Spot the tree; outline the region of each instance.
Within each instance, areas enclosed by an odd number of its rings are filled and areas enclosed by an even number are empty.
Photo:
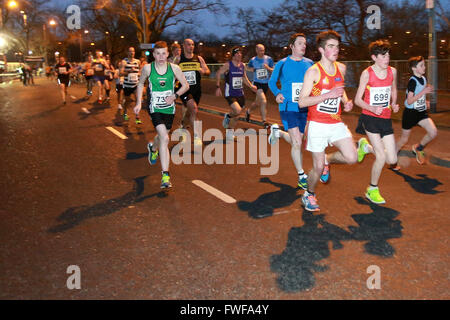
[[[159,40],[162,34],[167,27],[182,24],[194,24],[192,14],[199,11],[206,10],[213,13],[217,13],[221,11],[226,12],[227,10],[222,1],[204,0],[156,0],[146,1],[132,0],[113,0],[111,5],[117,13],[122,15],[127,18],[136,26],[137,36],[140,42],[151,43]],[[142,22],[142,12],[144,12],[146,25],[144,26]],[[145,29],[146,39],[144,39],[144,31]]]

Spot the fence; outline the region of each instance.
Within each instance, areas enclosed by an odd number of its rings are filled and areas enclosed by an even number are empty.
[[[347,70],[345,82],[347,87],[352,87],[357,88],[359,83],[360,76],[363,70],[373,64],[373,61],[366,60],[368,61],[340,61],[347,66]],[[450,92],[450,59],[438,60],[438,85],[436,89]],[[391,60],[390,65],[396,68],[398,73],[398,78],[397,85],[399,89],[406,89],[408,81],[411,75],[407,60]],[[214,78],[217,71],[223,64],[207,64],[211,71],[210,78]],[[249,72],[248,76],[251,81],[253,78],[253,73]],[[428,60],[426,60],[426,66],[428,71]]]

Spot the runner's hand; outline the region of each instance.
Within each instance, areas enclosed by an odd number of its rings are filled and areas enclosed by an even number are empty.
[[[399,105],[397,104],[392,104],[391,106],[394,113],[397,113],[399,110]]]
[[[215,94],[215,95],[219,97],[222,96],[222,92],[220,88],[217,88]]]
[[[344,92],[344,87],[336,87],[331,90],[331,91],[326,94],[328,97],[326,98],[338,98],[343,96]]]
[[[285,98],[284,98],[283,94],[279,93],[276,97],[276,102],[279,104],[283,103]]]
[[[370,111],[377,115],[380,115],[382,113],[383,109],[383,107],[379,106],[371,106],[371,107]]]
[[[141,106],[140,104],[136,104],[136,105],[133,109],[133,110],[135,114],[139,114],[140,110],[141,110]]]
[[[353,102],[352,100],[348,100],[344,105],[344,111],[347,112],[351,111],[353,107]]]
[[[432,93],[434,89],[434,87],[433,86],[428,84],[423,90],[424,93],[427,94]]]

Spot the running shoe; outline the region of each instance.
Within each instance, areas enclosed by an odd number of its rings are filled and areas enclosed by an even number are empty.
[[[135,123],[139,125],[140,124],[142,124],[142,120],[141,122],[140,118],[136,118],[135,121]]]
[[[234,142],[236,137],[235,136],[233,130],[226,130],[226,141]]]
[[[196,136],[194,136],[194,146],[201,146],[203,145],[202,140],[200,137]]]
[[[377,187],[370,187],[370,185],[367,189],[365,196],[368,199],[373,203],[378,204],[383,204],[385,203],[385,199],[380,195],[379,188]]]
[[[304,190],[307,190],[308,185],[308,181],[307,180],[308,176],[306,174],[302,174],[304,175],[299,176],[298,181],[298,187],[299,187]]]
[[[127,121],[129,120],[129,116],[125,113],[123,115],[124,120]]]
[[[361,138],[360,140],[359,138],[357,151],[358,157],[358,162],[362,162],[366,154],[370,153],[368,152],[366,152],[366,144],[368,147],[369,143],[366,138]]]
[[[147,146],[148,152],[149,150],[148,156],[148,160],[150,164],[150,165],[154,165],[157,161],[159,153],[158,150],[154,152],[153,150],[152,152],[152,145],[153,145],[150,141]]]
[[[170,181],[170,175],[166,173],[164,173],[162,174],[161,183],[161,189],[171,188],[172,186],[171,182]]]
[[[246,109],[246,119],[245,117],[246,122],[249,122],[251,117],[251,116],[248,109],[247,111]]]
[[[390,166],[389,164],[389,169],[394,171],[398,171],[402,168],[397,164],[391,164]]]
[[[268,139],[269,144],[273,145],[274,144],[278,141],[278,139],[280,136],[279,128],[278,124],[274,124],[270,126],[270,133]]]
[[[182,133],[181,131],[180,142],[182,143],[186,143],[187,139],[187,135],[189,134],[187,130],[183,128],[181,129]]]
[[[102,98],[99,98],[98,101],[99,104],[102,104],[103,102]]]
[[[66,105],[66,101],[63,101],[63,104]]]
[[[425,153],[422,149],[422,151],[417,150],[418,144],[416,144],[412,146],[412,152],[415,154],[417,162],[422,165],[425,163]]]
[[[122,110],[123,108],[121,104],[118,104],[118,110]]]
[[[329,165],[325,165],[321,176],[319,181],[325,184],[329,182],[330,176],[330,169]]]
[[[319,211],[320,210],[316,197],[312,194],[310,194],[306,191],[302,197],[302,203],[305,209],[305,210],[313,212],[315,211]]]
[[[230,123],[230,119],[228,114],[225,114],[224,118],[223,123],[222,122],[224,128],[227,129],[228,129],[229,123]]]

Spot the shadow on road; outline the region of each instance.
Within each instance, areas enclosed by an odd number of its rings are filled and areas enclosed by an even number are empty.
[[[56,219],[63,223],[48,229],[48,233],[55,233],[64,232],[77,226],[87,219],[109,215],[129,206],[143,201],[149,198],[155,197],[163,197],[167,196],[164,192],[160,192],[140,197],[144,190],[144,180],[146,176],[142,177],[135,178],[135,185],[134,190],[119,197],[107,200],[96,204],[92,206],[85,206],[73,207],[66,210]]]
[[[295,201],[301,197],[297,194],[298,188],[293,188],[292,186],[284,184],[271,181],[270,178],[265,177],[260,179],[260,182],[264,183],[268,183],[280,188],[280,190],[263,194],[259,196],[256,200],[252,202],[242,201],[238,201],[237,205],[240,210],[248,212],[249,217],[257,219],[260,218],[270,217],[274,214],[274,210],[278,208],[288,207]]]
[[[300,227],[294,227],[289,231],[286,249],[279,255],[271,255],[270,260],[271,270],[278,273],[277,283],[279,288],[286,292],[295,292],[307,290],[315,286],[314,272],[325,272],[330,268],[326,265],[320,265],[318,262],[330,256],[329,242],[331,241],[334,250],[343,248],[341,241],[346,241],[351,239],[351,234],[347,231],[325,221],[325,214],[315,215],[307,211],[303,211],[302,218],[304,225]]]
[[[351,216],[360,227],[349,226],[349,229],[352,234],[353,239],[359,241],[368,241],[364,246],[366,252],[374,255],[386,257],[392,257],[396,250],[388,243],[387,239],[398,238],[402,237],[402,229],[401,220],[394,220],[400,213],[393,209],[377,205],[361,197],[355,197],[355,200],[360,204],[369,206],[373,212],[368,214],[355,214]]]
[[[64,107],[66,107],[61,103],[56,107],[52,109],[43,111],[37,114],[33,115],[27,117],[27,120],[31,120],[35,119],[44,118],[51,115],[52,114],[57,111]]]
[[[291,228],[289,232],[286,248],[280,255],[271,255],[270,260],[271,271],[278,273],[277,284],[280,289],[286,292],[296,292],[310,289],[315,286],[314,272],[324,272],[330,269],[328,265],[319,264],[320,261],[330,256],[329,242],[331,242],[333,250],[343,249],[342,241],[350,241],[354,240],[365,242],[364,247],[366,253],[384,257],[392,257],[396,250],[388,243],[389,239],[402,237],[402,228],[401,221],[394,219],[399,215],[398,211],[389,208],[376,205],[360,197],[354,199],[360,204],[369,206],[373,212],[366,214],[355,214],[351,216],[359,226],[349,226],[349,232],[335,225],[326,222],[324,214],[315,215],[305,210],[302,214],[303,226]]]
[[[419,174],[416,176],[421,178],[414,178],[400,171],[392,171],[396,174],[404,178],[405,182],[407,182],[415,191],[420,193],[433,195],[436,194],[441,193],[444,191],[433,190],[437,187],[443,184],[435,178],[430,178],[425,174]]]

